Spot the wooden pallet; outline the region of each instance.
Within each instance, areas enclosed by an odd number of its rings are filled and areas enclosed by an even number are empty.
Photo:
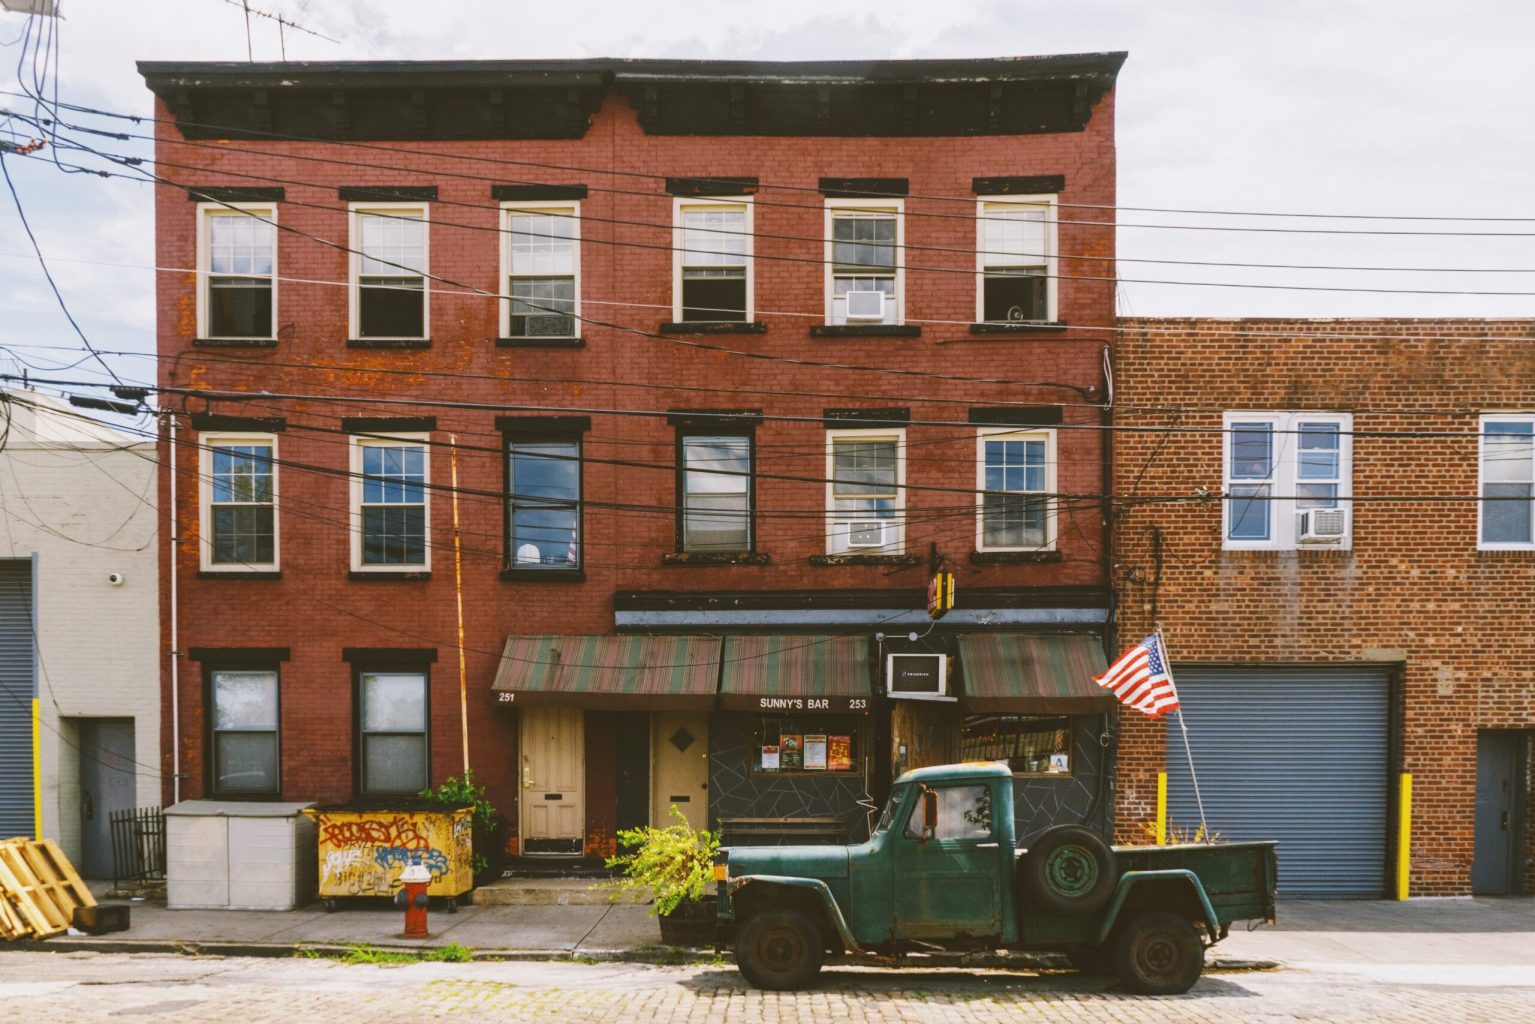
[[[63,933],[71,926],[75,909],[80,906],[95,906],[96,902],[74,868],[53,840],[45,839],[39,842],[24,839],[0,840],[0,936],[9,939],[25,937],[45,938]]]

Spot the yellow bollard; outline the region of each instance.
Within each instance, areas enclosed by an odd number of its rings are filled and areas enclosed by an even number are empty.
[[[1409,899],[1410,875],[1410,847],[1411,825],[1412,777],[1411,773],[1402,773],[1399,778],[1399,803],[1396,896],[1397,900],[1405,900]]]
[[[1167,775],[1165,771],[1157,774],[1156,831],[1156,845],[1165,845],[1167,841]]]

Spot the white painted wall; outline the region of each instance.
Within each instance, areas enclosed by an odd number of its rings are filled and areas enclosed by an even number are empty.
[[[161,803],[160,772],[159,606],[157,568],[158,528],[154,441],[88,422],[103,415],[34,392],[0,391],[0,434],[10,425],[0,452],[0,558],[34,558],[40,701],[43,835],[57,839],[69,857],[79,860],[80,816],[78,731],[71,719],[78,716],[132,718],[135,723],[136,806],[157,806]],[[125,578],[119,587],[107,581],[114,571]]]

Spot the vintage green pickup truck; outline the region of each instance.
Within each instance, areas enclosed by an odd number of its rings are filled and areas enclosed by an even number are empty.
[[[1203,970],[1205,948],[1227,935],[1232,921],[1275,918],[1276,865],[1273,842],[1111,848],[1090,829],[1068,825],[1048,829],[1024,851],[1014,843],[1013,779],[1006,765],[988,762],[917,769],[899,777],[869,841],[853,846],[736,847],[719,850],[713,869],[718,888],[718,949],[733,948],[737,965],[751,984],[768,989],[800,989],[813,981],[829,953],[897,954],[946,950],[1056,950],[1082,970],[1117,974],[1128,990],[1152,995],[1188,991]]]

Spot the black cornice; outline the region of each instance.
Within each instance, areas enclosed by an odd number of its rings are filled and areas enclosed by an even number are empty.
[[[436,140],[581,137],[610,89],[629,100],[647,134],[665,135],[953,136],[1077,131],[1085,127],[1098,100],[1114,83],[1124,52],[993,59],[847,62],[769,62],[648,60],[217,63],[139,62],[147,86],[169,106],[186,138],[287,137],[315,139]]]

